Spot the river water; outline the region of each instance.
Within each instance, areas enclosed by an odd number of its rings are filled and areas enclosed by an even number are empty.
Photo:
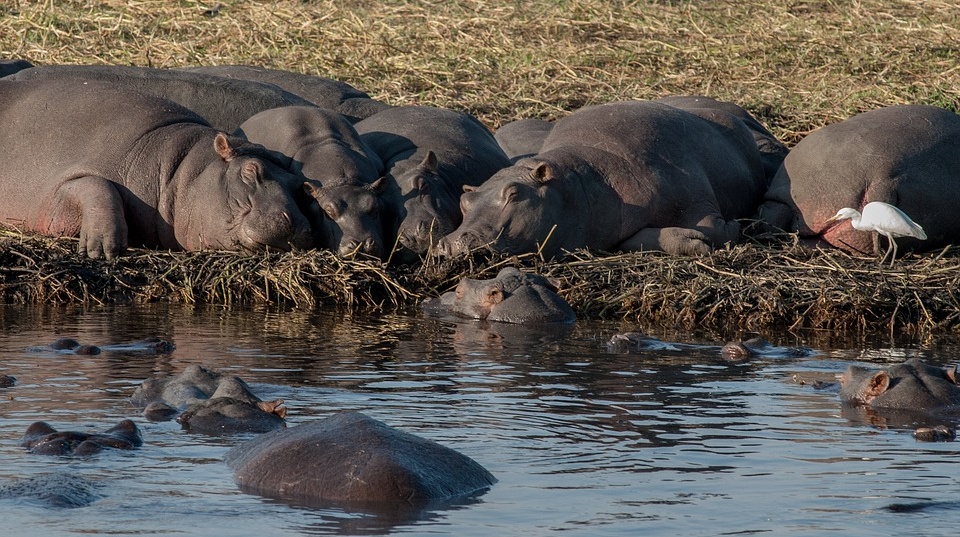
[[[56,508],[25,499],[0,499],[2,535],[271,535],[392,534],[477,536],[588,535],[866,535],[912,533],[953,536],[960,518],[959,443],[919,443],[905,427],[886,427],[876,419],[841,407],[836,391],[816,388],[854,363],[884,365],[917,355],[938,366],[955,362],[957,344],[947,339],[849,338],[827,333],[763,334],[779,345],[810,345],[816,352],[804,358],[758,358],[739,364],[724,362],[717,351],[724,338],[710,333],[650,332],[663,340],[700,344],[703,348],[612,353],[603,345],[614,333],[643,327],[609,322],[579,322],[568,328],[528,329],[412,314],[350,316],[327,312],[155,305],[63,309],[11,307],[0,308],[0,373],[16,376],[18,385],[0,390],[0,482],[58,471],[97,481],[100,498],[86,508]],[[500,481],[471,502],[396,516],[293,506],[239,492],[221,456],[249,436],[213,437],[184,433],[176,422],[148,423],[127,400],[142,380],[157,373],[176,373],[195,363],[240,375],[265,399],[284,398],[290,427],[346,410],[360,411],[395,427],[436,441],[476,459]],[[128,417],[143,430],[145,446],[132,451],[109,451],[87,458],[33,455],[16,444],[29,424],[42,419],[58,429],[101,431]],[[169,356],[116,352],[79,356],[29,350],[64,335],[102,346],[157,336],[173,341],[178,348]]]

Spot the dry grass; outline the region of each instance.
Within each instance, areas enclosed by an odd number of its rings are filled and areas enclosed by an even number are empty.
[[[766,0],[740,2],[561,0],[499,1],[222,1],[214,14],[214,2],[151,0],[14,1],[0,5],[0,57],[24,57],[36,63],[111,63],[162,67],[236,63],[262,65],[342,79],[386,102],[431,104],[472,112],[492,127],[520,117],[558,118],[585,104],[677,94],[704,94],[744,105],[790,146],[811,130],[868,109],[899,103],[922,103],[960,109],[960,2],[929,0]],[[186,254],[135,251],[113,264],[77,258],[70,242],[9,234],[0,240],[0,272],[4,302],[46,303],[168,300],[189,302],[326,304],[363,309],[407,308],[422,297],[445,290],[462,275],[489,276],[504,263],[520,264],[565,280],[565,295],[582,315],[635,318],[666,325],[738,324],[758,329],[770,325],[924,331],[954,329],[960,325],[960,308],[953,294],[960,261],[955,250],[896,263],[893,270],[837,252],[810,251],[787,243],[769,247],[751,243],[698,259],[679,259],[654,253],[598,257],[580,253],[565,263],[541,263],[531,256],[522,259],[464,260],[406,271],[373,263],[343,260],[325,252],[257,255],[213,252]]]

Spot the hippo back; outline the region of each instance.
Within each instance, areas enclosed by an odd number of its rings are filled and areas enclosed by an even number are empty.
[[[495,131],[494,136],[498,144],[513,164],[521,159],[534,156],[539,152],[546,137],[554,125],[551,122],[536,118],[524,118],[503,125]]]

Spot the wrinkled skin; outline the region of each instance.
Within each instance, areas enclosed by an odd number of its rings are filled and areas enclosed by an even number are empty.
[[[29,499],[36,500],[44,506],[54,508],[75,508],[88,506],[102,497],[99,484],[72,473],[63,472],[34,475],[29,477],[0,483],[0,499]]]
[[[461,255],[479,247],[510,254],[537,252],[550,259],[565,251],[586,248],[614,251],[659,250],[678,255],[707,255],[714,247],[739,240],[739,226],[733,219],[750,215],[743,213],[744,201],[759,198],[766,184],[762,161],[751,131],[735,116],[725,115],[709,120],[681,109],[655,102],[633,101],[586,107],[555,123],[538,154],[499,172],[478,188],[462,195],[463,224],[440,242],[440,253],[449,256]],[[718,198],[716,191],[729,193]]]
[[[541,150],[544,141],[552,129],[553,123],[545,120],[534,118],[525,118],[505,124],[495,131],[494,136],[498,144],[513,164],[522,159],[535,156]]]
[[[132,91],[172,101],[194,112],[215,128],[225,132],[232,132],[247,119],[264,110],[285,106],[311,105],[311,102],[271,84],[247,80],[226,78],[198,72],[117,65],[45,65],[22,70],[8,77],[7,80],[30,81],[51,84],[94,82],[109,86],[115,90]]]
[[[570,323],[576,320],[575,313],[566,301],[556,294],[559,284],[555,281],[536,274],[524,274],[512,266],[501,270],[495,278],[488,280],[462,279],[456,289],[425,305],[424,308],[441,310],[447,308],[455,314],[469,318],[508,323]]]
[[[387,109],[356,124],[356,128],[365,143],[379,155],[384,164],[387,182],[379,192],[384,250],[391,260],[403,263],[416,263],[439,238],[457,227],[462,219],[459,207],[459,199],[465,185],[476,186],[510,163],[488,129],[472,116],[451,110],[425,106],[404,106]],[[343,196],[345,210],[352,211],[353,204]]]
[[[919,251],[935,250],[960,241],[960,214],[955,209],[955,200],[960,199],[960,159],[955,158],[960,151],[960,116],[950,111],[930,106],[903,105],[876,109],[821,128],[808,135],[792,149],[774,178],[756,215],[769,231],[796,232],[806,242],[817,244],[824,243],[854,253],[877,255],[872,233],[854,230],[849,221],[834,223],[827,222],[840,208],[849,207],[859,210],[870,201],[882,201],[898,207],[925,230],[928,238],[922,241],[907,237],[896,239],[900,249]]]
[[[135,406],[143,408],[145,417],[152,421],[164,421],[176,418],[186,431],[214,435],[244,432],[264,432],[283,427],[286,410],[282,400],[263,401],[254,395],[247,384],[238,377],[223,375],[193,363],[178,375],[166,377],[153,377],[144,381],[133,394],[131,401]]]
[[[130,420],[123,420],[117,425],[101,433],[91,434],[87,433],[66,431],[61,432],[56,430],[45,422],[36,422],[30,425],[20,441],[19,445],[28,449],[31,453],[47,455],[92,455],[100,452],[106,448],[110,448],[127,450],[142,446],[143,442],[139,428]]]
[[[309,224],[283,186],[287,174],[262,147],[209,128],[197,115],[168,101],[133,93],[120,92],[109,86],[68,81],[28,82],[0,82],[0,124],[20,126],[0,130],[0,144],[6,149],[5,166],[0,169],[0,220],[47,235],[79,237],[78,251],[93,258],[118,256],[128,245],[173,250],[221,249],[259,251],[310,247],[313,243]]]
[[[282,70],[270,69],[256,66],[236,65],[218,65],[216,66],[200,66],[183,68],[184,71],[200,73],[233,79],[252,81],[276,85],[284,90],[307,100],[319,107],[337,112],[353,123],[357,122],[390,107],[388,104],[372,99],[369,95],[342,81]]]
[[[341,505],[402,502],[416,504],[436,499],[450,499],[482,491],[494,484],[496,479],[475,461],[453,450],[426,439],[393,428],[359,413],[341,413],[325,419],[261,435],[230,450],[225,457],[241,490],[283,500],[316,505],[331,503]]]
[[[928,365],[918,359],[911,359],[903,363],[892,366],[884,370],[873,370],[858,366],[850,366],[840,379],[840,396],[842,401],[849,404],[868,406],[873,409],[903,410],[912,412],[931,413],[954,409],[960,405],[960,388],[957,384],[956,368],[944,369]]]
[[[815,352],[811,349],[806,347],[784,347],[776,346],[763,338],[759,337],[756,337],[745,340],[729,342],[721,348],[721,355],[728,360],[738,361],[756,357],[779,358],[796,358],[810,356]]]
[[[310,222],[316,246],[337,251],[342,255],[358,252],[379,257],[383,252],[382,237],[369,234],[382,231],[379,218],[372,224],[361,219],[370,212],[358,208],[380,204],[370,191],[384,172],[382,160],[362,139],[350,123],[341,114],[316,107],[291,106],[264,111],[246,120],[236,132],[251,141],[262,145],[275,153],[277,160],[285,162],[287,171],[309,180],[306,185],[302,178],[287,187]],[[346,203],[340,205],[336,201],[341,192],[345,192]],[[350,209],[341,209],[341,205],[348,205]]]

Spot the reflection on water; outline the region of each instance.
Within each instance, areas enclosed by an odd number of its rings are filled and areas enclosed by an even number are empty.
[[[939,366],[955,359],[956,341],[873,340],[826,333],[763,335],[778,345],[807,345],[820,351],[812,357],[726,363],[716,350],[724,341],[752,334],[680,334],[652,331],[661,340],[702,344],[704,349],[659,349],[614,355],[603,345],[614,333],[639,327],[599,322],[579,322],[573,326],[535,329],[415,315],[354,316],[306,311],[149,306],[88,309],[0,308],[0,373],[17,377],[17,386],[0,389],[0,481],[62,471],[95,481],[102,496],[92,506],[63,511],[28,500],[0,500],[9,535],[46,534],[221,534],[244,535],[354,534],[529,535],[560,531],[581,535],[710,535],[740,533],[868,535],[920,529],[927,535],[947,534],[957,516],[956,443],[917,443],[905,428],[883,428],[883,423],[841,407],[836,392],[813,388],[819,382],[830,382],[851,363],[888,364],[916,355]],[[490,491],[468,502],[391,516],[294,506],[239,492],[221,456],[245,436],[218,438],[184,433],[175,422],[148,423],[127,400],[141,380],[158,373],[175,374],[194,362],[244,377],[263,399],[285,399],[290,426],[353,409],[471,456],[500,479]],[[130,452],[106,452],[90,458],[41,457],[28,454],[16,444],[30,422],[45,420],[58,429],[96,431],[129,417],[143,429],[145,446]],[[102,346],[159,336],[177,344],[174,353],[153,355],[113,349],[92,357],[26,350],[64,336]]]

